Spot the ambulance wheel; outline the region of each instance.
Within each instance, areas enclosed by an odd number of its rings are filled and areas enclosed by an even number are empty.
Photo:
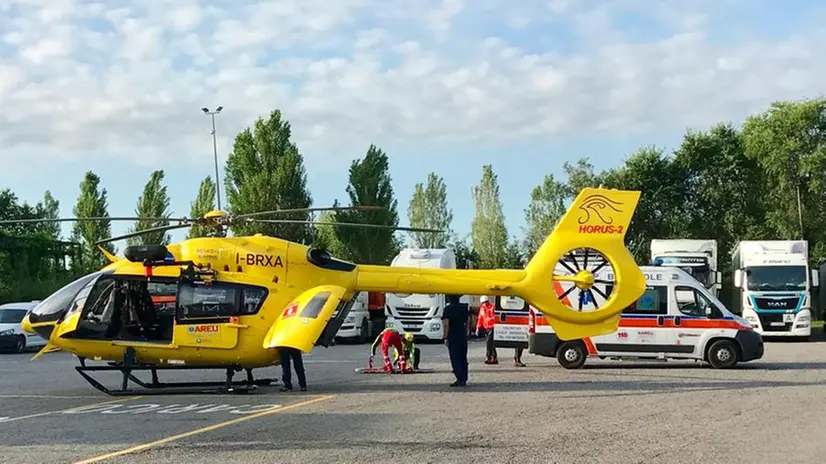
[[[561,344],[557,350],[557,359],[561,366],[567,369],[578,369],[583,366],[587,358],[587,353],[584,345],[581,341],[575,340],[577,341],[567,341]]]
[[[708,362],[716,369],[723,369],[730,368],[737,364],[739,358],[737,349],[734,343],[729,340],[718,340],[712,344],[708,351],[707,358]]]

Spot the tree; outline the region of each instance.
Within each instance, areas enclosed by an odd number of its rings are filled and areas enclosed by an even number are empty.
[[[59,215],[59,201],[52,196],[51,192],[47,190],[44,195],[42,202],[38,203],[35,208],[35,215],[40,218],[47,219],[58,219]],[[61,227],[59,222],[45,222],[35,226],[37,232],[41,233],[50,240],[59,240],[61,236]]]
[[[450,226],[453,218],[452,210],[448,207],[446,187],[443,179],[434,173],[429,173],[426,187],[421,183],[416,184],[409,204],[408,213],[410,227],[435,229],[445,231],[440,233],[424,232],[412,232],[411,235],[415,246],[422,248],[446,248],[451,236]]]
[[[727,269],[731,249],[736,242],[747,237],[754,239],[769,238],[764,227],[765,215],[761,192],[765,184],[756,161],[745,156],[741,134],[730,124],[717,124],[708,131],[687,131],[679,148],[675,151],[674,162],[685,182],[686,191],[683,210],[685,214],[685,238],[703,239],[714,238],[718,241],[720,268]]]
[[[472,223],[471,230],[472,241],[474,250],[478,253],[480,261],[480,268],[496,268],[504,265],[508,242],[508,236],[504,220],[504,216],[499,196],[499,188],[497,176],[494,172],[491,165],[484,165],[482,171],[481,183],[471,189],[476,207],[476,213]]]
[[[324,223],[316,226],[313,244],[316,247],[327,250],[331,255],[340,257],[345,255],[343,246],[337,235],[335,226],[329,223],[335,223],[336,219],[334,212],[330,211],[324,211],[319,215],[318,222]]]
[[[478,254],[473,248],[467,237],[463,238],[464,239],[455,238],[449,247],[453,249],[456,259],[456,264],[459,269],[477,269],[480,261]]]
[[[335,221],[341,223],[375,224],[398,227],[397,199],[395,199],[389,170],[389,161],[387,156],[382,150],[371,144],[363,160],[354,160],[349,170],[349,183],[346,190],[349,197],[351,206],[380,206],[384,209],[368,211],[360,211],[348,210],[335,212]],[[350,227],[336,225],[336,232],[347,258],[363,264],[388,264],[398,252],[401,244],[393,229]]]
[[[529,206],[525,209],[526,221],[527,225],[525,243],[525,250],[528,257],[532,256],[545,241],[558,222],[566,212],[565,202],[569,195],[569,187],[555,179],[553,175],[546,175],[541,184],[532,190]]]
[[[167,187],[163,184],[164,170],[157,170],[152,172],[149,180],[145,185],[142,195],[139,197],[135,213],[137,217],[155,218],[151,220],[140,220],[129,232],[138,232],[169,225],[168,219],[170,215],[169,211],[170,199],[167,193]],[[163,231],[148,232],[138,236],[126,239],[130,245],[165,245],[169,243],[169,234]]]
[[[72,231],[73,239],[81,244],[82,250],[82,263],[86,272],[95,271],[107,265],[108,261],[95,244],[98,240],[103,240],[111,237],[110,221],[104,220],[102,221],[79,221],[74,223]],[[107,192],[105,188],[99,190],[100,178],[91,171],[87,171],[80,185],[80,193],[73,211],[74,216],[78,218],[100,217],[105,218],[109,217],[108,209]],[[111,253],[115,253],[115,248],[110,242],[101,246]]]
[[[774,102],[767,111],[748,117],[743,126],[744,151],[749,158],[755,160],[765,176],[763,195],[770,199],[771,205],[766,212],[766,220],[778,239],[804,239],[821,243],[825,237],[823,230],[826,225],[826,207],[822,206],[826,190],[826,99],[819,98],[800,102]]]
[[[210,176],[206,176],[200,183],[198,193],[195,200],[191,203],[190,218],[198,218],[202,217],[207,213],[215,209],[215,202],[217,190],[217,186]],[[187,236],[188,238],[205,237],[212,237],[216,236],[216,230],[196,224],[191,227]]]
[[[253,131],[248,128],[238,134],[235,139],[232,152],[227,157],[225,183],[230,212],[235,215],[284,209],[309,208],[313,201],[307,186],[307,177],[302,157],[295,143],[290,141],[291,128],[278,109],[271,112],[267,121],[259,117],[255,122]],[[248,235],[259,233],[301,243],[308,243],[313,237],[310,226],[302,223],[262,223],[251,222],[232,226],[234,235]],[[277,220],[310,221],[310,211],[279,214]]]
[[[526,255],[523,250],[517,237],[513,237],[511,241],[507,245],[504,251],[503,261],[501,267],[505,269],[523,269],[526,263]]]

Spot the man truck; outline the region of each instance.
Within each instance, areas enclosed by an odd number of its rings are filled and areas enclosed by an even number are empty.
[[[386,293],[386,327],[394,327],[401,333],[412,332],[415,337],[433,340],[442,340],[443,334],[442,314],[446,303],[446,296],[442,294],[408,294]],[[452,269],[457,269],[455,253],[450,249],[429,249],[405,248],[391,261],[391,266],[400,267]]]
[[[716,240],[708,239],[693,240],[685,239],[652,239],[650,246],[650,251],[652,262],[665,266],[678,267],[693,277],[708,289],[714,296],[719,298],[722,285],[722,273],[718,271],[718,253]]]
[[[735,291],[733,310],[741,312],[743,317],[752,324],[763,337],[802,337],[807,339],[811,336],[812,306],[812,288],[819,286],[819,277],[816,270],[811,270],[808,261],[808,242],[803,240],[770,240],[766,241],[741,241],[733,250],[732,261]]]

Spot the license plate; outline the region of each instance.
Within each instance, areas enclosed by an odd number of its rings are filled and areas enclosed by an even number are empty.
[[[783,326],[786,324],[782,322],[773,322],[769,325],[774,326]]]
[[[783,318],[784,323],[790,323],[794,321],[794,314],[785,314],[784,313]]]

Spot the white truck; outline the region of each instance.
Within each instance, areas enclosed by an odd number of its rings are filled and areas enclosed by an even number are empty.
[[[718,271],[718,260],[717,241],[712,239],[652,239],[650,246],[651,262],[664,266],[678,267],[685,271],[706,287],[714,296],[719,298],[722,285],[722,273]]]
[[[395,327],[400,333],[411,332],[418,338],[425,338],[440,341],[443,337],[442,313],[446,304],[446,296],[442,294],[408,294],[386,293],[386,327]],[[391,266],[398,267],[438,268],[443,269],[456,269],[456,257],[452,249],[429,249],[405,248],[391,261]]]
[[[356,300],[336,334],[336,338],[350,340],[354,340],[358,343],[364,343],[370,338],[371,334],[369,316],[368,299],[369,295],[368,292],[361,292],[356,296]]]
[[[803,337],[808,339],[811,335],[812,301],[812,289],[819,286],[818,270],[811,270],[808,261],[808,242],[803,240],[770,240],[768,241],[740,241],[733,250],[732,259],[734,286],[738,289],[735,293],[733,310],[742,312],[742,316],[753,325],[762,336]]]

